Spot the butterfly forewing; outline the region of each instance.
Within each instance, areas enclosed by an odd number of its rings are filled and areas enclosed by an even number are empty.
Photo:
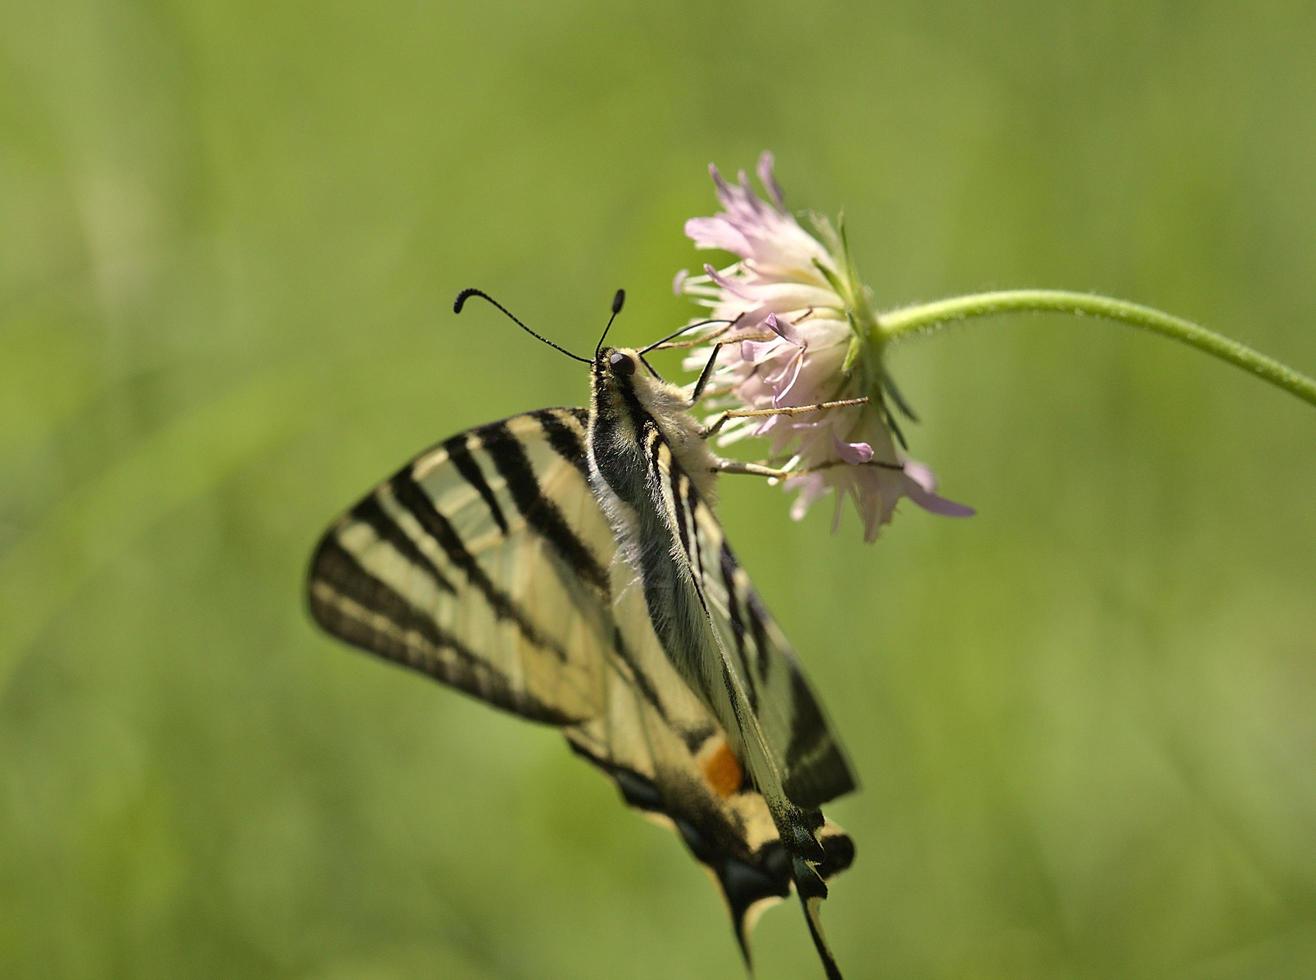
[[[365,497],[326,533],[313,559],[309,583],[311,612],[325,629],[358,646],[431,675],[495,705],[534,720],[561,724],[598,715],[603,699],[603,666],[614,628],[608,597],[607,569],[616,550],[613,536],[599,511],[582,470],[584,428],[579,411],[560,409],[523,415],[463,433],[422,454]]]

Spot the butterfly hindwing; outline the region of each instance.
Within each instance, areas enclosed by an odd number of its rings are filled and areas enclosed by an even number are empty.
[[[800,807],[814,808],[856,789],[856,781],[837,739],[833,736],[820,703],[809,686],[790,643],[768,611],[731,548],[713,510],[700,497],[691,480],[679,472],[668,477],[681,495],[673,517],[687,525],[691,568],[709,610],[710,619],[727,649],[731,650],[744,678],[747,696],[783,778],[783,787],[788,798]]]
[[[748,936],[759,911],[790,893],[794,880],[791,856],[781,842],[773,816],[723,729],[675,669],[650,624],[645,597],[628,565],[614,565],[617,588],[615,607],[619,621],[632,623],[623,656],[618,656],[606,715],[595,721],[571,727],[566,732],[574,749],[613,778],[627,804],[669,825],[721,886],[745,960],[749,960]],[[849,866],[855,849],[846,833],[829,822],[819,834],[829,859],[818,872],[827,878]]]

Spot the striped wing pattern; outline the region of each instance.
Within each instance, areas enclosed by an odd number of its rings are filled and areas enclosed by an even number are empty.
[[[551,410],[519,416],[458,435],[416,458],[360,501],[325,534],[313,558],[309,581],[310,609],[320,626],[351,643],[432,676],[496,706],[536,721],[561,725],[596,716],[602,708],[605,654],[613,634],[607,582],[613,536],[591,498],[578,450],[582,421],[567,410]]]
[[[722,886],[746,960],[748,933],[758,909],[789,894],[797,875],[773,814],[748,770],[738,732],[730,734],[674,666],[654,630],[646,601],[589,484],[584,409],[546,409],[461,433],[422,454],[365,497],[326,532],[313,557],[308,584],[311,615],[331,634],[525,718],[562,727],[572,749],[613,778],[627,804],[670,825]],[[712,512],[695,500],[680,511],[692,537],[717,560],[691,562],[732,643],[739,634],[755,668],[747,670],[762,714],[772,699],[790,698],[786,708],[765,710],[765,729],[790,757],[789,719],[824,729],[795,739],[809,746],[808,759],[826,759],[831,741],[810,694],[803,709],[793,657],[724,543]],[[825,855],[815,868],[823,879],[846,868],[854,848],[842,830],[827,822],[816,834]],[[840,769],[808,761],[814,792],[830,798],[854,786],[842,759]]]

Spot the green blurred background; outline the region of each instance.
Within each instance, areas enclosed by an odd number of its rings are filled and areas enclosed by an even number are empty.
[[[0,968],[3,977],[741,977],[718,895],[674,838],[621,808],[610,785],[568,755],[558,738],[334,644],[307,624],[300,576],[327,520],[414,451],[461,428],[528,408],[584,401],[583,372],[484,309],[449,314],[458,288],[483,285],[556,340],[581,349],[594,339],[616,285],[631,292],[618,340],[640,343],[685,321],[671,274],[700,260],[680,233],[683,219],[712,209],[707,161],[734,172],[771,147],[791,204],[846,213],[855,253],[882,306],[1007,285],[1095,289],[1191,316],[1309,371],[1316,367],[1316,64],[1311,3],[670,5],[630,14],[602,1],[517,4],[4,1],[0,61]],[[746,564],[803,654],[860,771],[864,791],[829,808],[860,849],[825,910],[830,936],[849,977],[1295,977],[1316,975],[1316,773],[1313,763],[1316,418],[1309,406],[1201,355],[1109,325],[1053,317],[979,322],[895,352],[895,373],[923,417],[913,449],[979,517],[957,523],[906,508],[873,548],[851,518],[831,537],[826,506],[794,525],[779,490],[725,480],[722,514]],[[762,980],[820,975],[796,908],[766,915],[754,942]]]

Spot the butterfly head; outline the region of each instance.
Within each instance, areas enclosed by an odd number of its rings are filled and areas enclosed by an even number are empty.
[[[632,377],[636,372],[637,367],[642,361],[640,356],[634,349],[605,347],[600,349],[596,357],[596,370],[600,369],[616,383]]]
[[[602,399],[620,409],[627,403],[638,400],[645,381],[650,380],[641,368],[642,360],[635,350],[627,348],[599,347],[592,366],[592,385],[596,402]]]
[[[596,388],[602,387],[613,390],[620,396],[629,395],[647,403],[656,389],[673,387],[661,377],[638,350],[631,348],[600,347],[597,351],[592,370],[593,383]]]

